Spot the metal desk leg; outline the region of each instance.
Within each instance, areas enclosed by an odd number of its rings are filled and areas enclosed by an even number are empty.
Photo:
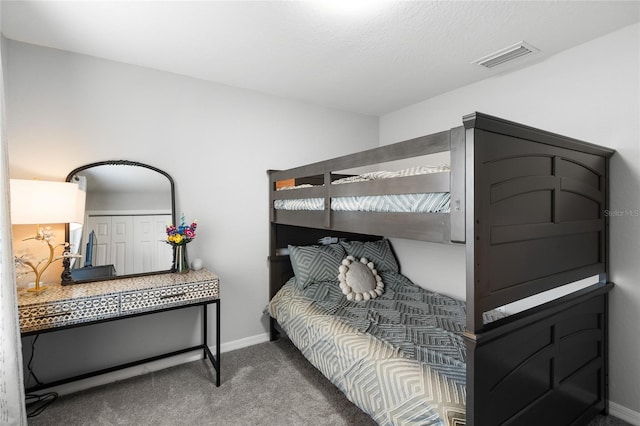
[[[216,386],[220,386],[220,371],[221,365],[220,350],[221,346],[220,341],[221,337],[220,336],[220,314],[221,316],[220,309],[220,300],[218,300],[216,304],[216,349],[217,371],[217,375]]]
[[[213,303],[216,304],[216,356],[213,355],[208,345],[207,340],[207,304],[203,304],[203,341],[204,357],[209,358],[216,372],[216,386],[220,387],[220,301],[218,300]]]

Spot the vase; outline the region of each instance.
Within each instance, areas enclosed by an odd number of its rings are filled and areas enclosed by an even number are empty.
[[[185,273],[189,272],[189,269],[187,257],[186,245],[177,245],[175,248],[175,252],[174,269],[176,273]]]

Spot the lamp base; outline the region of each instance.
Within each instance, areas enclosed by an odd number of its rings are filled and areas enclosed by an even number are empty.
[[[31,287],[27,289],[28,292],[36,294],[40,294],[49,289],[47,288],[49,287],[40,285],[41,286],[35,287]]]

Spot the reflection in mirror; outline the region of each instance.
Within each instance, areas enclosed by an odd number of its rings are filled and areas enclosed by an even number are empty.
[[[166,172],[145,164],[123,160],[94,163],[74,169],[67,177],[67,181],[76,183],[87,192],[84,225],[78,228],[67,227],[67,239],[71,244],[71,252],[82,255],[66,265],[62,278],[63,284],[101,280],[132,275],[140,275],[170,271],[172,267],[173,250],[166,242],[165,226],[175,222],[175,201],[173,180]]]

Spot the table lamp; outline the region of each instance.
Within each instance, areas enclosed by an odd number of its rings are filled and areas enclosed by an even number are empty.
[[[42,225],[59,224],[81,225],[84,221],[85,199],[86,195],[85,191],[80,190],[76,183],[33,180],[10,179],[11,209],[11,225],[26,224],[36,225],[36,235],[22,241],[33,239],[45,242],[49,249],[49,256],[37,262],[20,257],[16,257],[16,263],[26,267],[35,274],[35,286],[27,291],[38,293],[46,290],[40,281],[43,273],[51,263],[69,256],[78,256],[69,253],[67,242],[57,245],[53,242],[50,227],[42,227]],[[63,247],[63,252],[59,257],[54,256],[56,247]]]

